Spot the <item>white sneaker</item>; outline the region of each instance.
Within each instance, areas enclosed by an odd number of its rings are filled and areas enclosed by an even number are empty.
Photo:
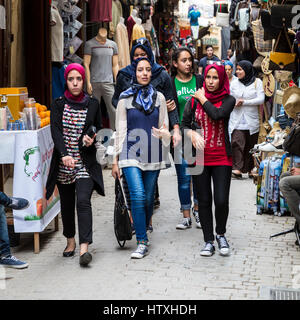
[[[260,151],[273,152],[275,152],[279,150],[280,149],[278,149],[273,145],[270,143],[267,144],[260,147],[259,148]]]
[[[203,248],[200,252],[200,255],[203,256],[211,256],[213,255],[215,251],[215,247],[214,247],[213,243],[209,242],[206,242]]]
[[[141,244],[139,244],[136,250],[131,254],[131,258],[136,259],[140,259],[147,255],[148,253],[148,246]]]
[[[176,229],[184,230],[188,228],[191,228],[192,226],[192,222],[190,217],[188,218],[183,218],[181,222],[178,225],[177,223]]]
[[[197,228],[201,228],[201,225],[199,216],[199,212],[193,209],[193,212],[192,210],[195,220],[196,226]]]
[[[226,236],[221,236],[217,235],[216,238],[216,242],[217,240],[220,255],[225,256],[229,255],[230,253],[230,248],[228,243],[225,237]]]

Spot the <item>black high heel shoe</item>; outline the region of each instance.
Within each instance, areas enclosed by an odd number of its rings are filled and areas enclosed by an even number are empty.
[[[64,251],[63,253],[63,257],[70,257],[74,256],[76,247],[76,243],[73,251],[66,251],[68,252]],[[68,246],[64,249],[66,250]]]

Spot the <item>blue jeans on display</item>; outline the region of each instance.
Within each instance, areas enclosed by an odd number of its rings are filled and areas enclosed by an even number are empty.
[[[136,167],[127,167],[122,169],[124,175],[127,182],[130,196],[131,204],[131,211],[133,219],[136,235],[136,239],[138,244],[148,244],[148,239],[146,231],[146,227],[150,225],[149,224],[153,211],[154,199],[155,187],[159,173],[159,170],[151,171],[144,171]]]
[[[0,205],[2,205],[6,206],[10,203],[10,199],[5,193],[1,192],[0,193]]]
[[[190,175],[186,173],[187,163],[183,158],[181,164],[175,164],[176,174],[177,172],[178,189],[178,193],[181,206],[181,210],[189,210],[191,207],[191,187],[190,189],[191,183],[191,177]]]
[[[5,257],[11,254],[10,248],[10,244],[8,232],[6,216],[4,209],[4,208],[1,204],[0,207],[0,257]]]

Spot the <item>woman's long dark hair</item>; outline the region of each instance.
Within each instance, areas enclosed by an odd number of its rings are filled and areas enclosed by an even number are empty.
[[[192,65],[191,72],[194,73],[194,57],[192,51],[187,47],[181,47],[174,50],[174,51],[172,55],[172,59],[171,74],[172,77],[177,75],[177,68],[173,66],[173,61],[178,62],[179,57],[181,53],[181,52],[186,51],[189,53],[192,58]]]

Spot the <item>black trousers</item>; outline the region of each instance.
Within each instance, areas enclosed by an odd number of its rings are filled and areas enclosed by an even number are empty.
[[[94,189],[94,181],[90,178],[82,178],[77,180],[72,184],[57,184],[60,196],[61,207],[61,211],[63,227],[63,235],[67,238],[73,238],[75,235],[75,200],[76,204],[78,222],[79,240],[79,244],[84,243],[92,244],[92,217],[91,196]]]
[[[231,174],[232,166],[205,166],[202,174],[193,176],[196,192],[196,196],[198,200],[198,208],[200,221],[202,228],[205,242],[214,241],[213,223],[212,200],[214,199],[215,208],[216,230],[217,234],[221,235],[226,233],[226,226],[229,210],[229,197],[231,178]],[[212,194],[211,181],[213,181],[213,196]]]

